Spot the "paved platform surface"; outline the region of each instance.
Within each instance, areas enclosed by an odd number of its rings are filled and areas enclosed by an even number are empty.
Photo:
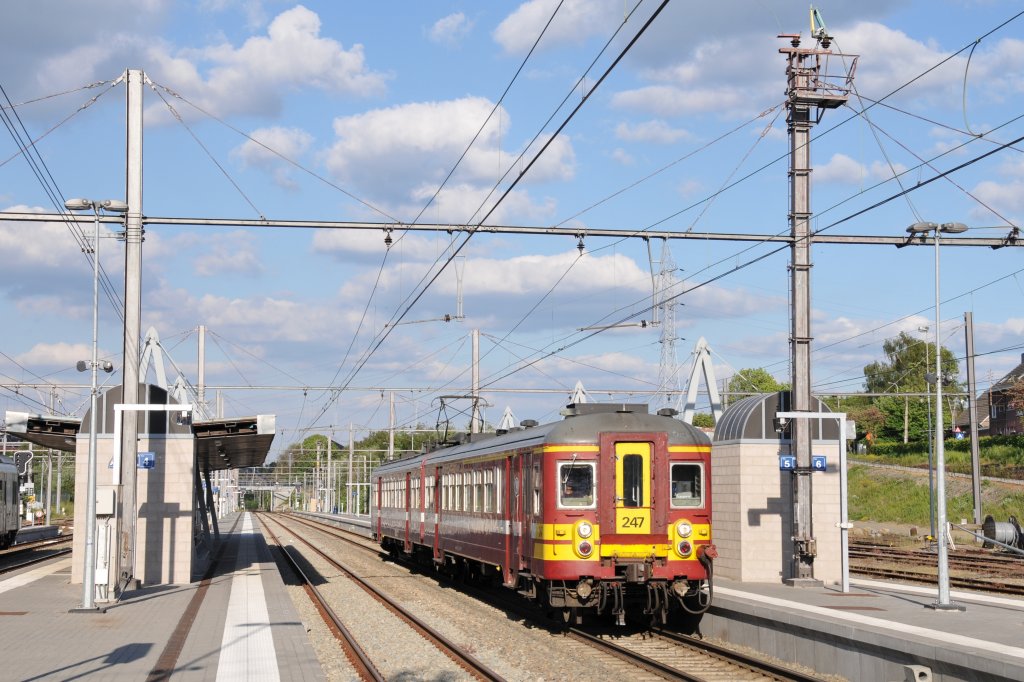
[[[114,680],[319,681],[325,678],[267,547],[249,514],[231,515],[221,521],[222,555],[210,578],[200,583],[147,587],[127,592],[120,601],[108,604],[102,613],[69,612],[82,604],[82,586],[70,584],[71,559],[67,558],[0,577],[0,623],[5,653],[0,678],[27,682],[43,680]]]
[[[807,665],[820,673],[836,674],[852,681],[903,681],[906,666],[926,667],[931,677],[910,678],[947,682],[954,680],[988,681],[1024,680],[1024,603],[1023,599],[952,590],[951,601],[965,610],[936,610],[929,607],[937,602],[937,588],[854,579],[847,594],[837,586],[793,587],[780,584],[755,584],[716,580],[713,607],[700,624],[701,633],[770,653],[783,660]]]

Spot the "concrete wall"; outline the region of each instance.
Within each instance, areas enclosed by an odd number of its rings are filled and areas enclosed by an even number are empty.
[[[190,436],[182,437],[140,438],[138,452],[156,452],[156,466],[152,469],[137,469],[136,493],[138,506],[135,577],[143,584],[184,584],[190,582],[193,562],[193,513],[194,439]],[[75,530],[72,558],[72,583],[82,583],[84,572],[88,453],[88,436],[81,436],[76,443]],[[97,439],[97,487],[101,490],[112,485],[113,469],[108,467],[113,451],[113,438],[108,434],[100,434]],[[114,546],[116,531],[113,517],[97,516],[97,529],[109,528],[110,546]],[[101,574],[97,574],[97,585],[106,583]],[[97,554],[103,549],[97,544]]]
[[[720,554],[715,564],[715,575],[743,582],[778,582],[791,577],[792,535],[792,473],[779,470],[779,455],[789,454],[789,442],[756,441],[751,442],[714,444],[712,454],[713,538]],[[813,441],[812,452],[816,455],[825,455],[828,459],[828,471],[811,473],[812,495],[813,533],[817,541],[818,554],[814,564],[814,577],[829,583],[841,582],[840,532],[836,525],[839,521],[839,444],[834,441]]]
[[[192,564],[194,495],[193,478],[195,474],[193,438],[172,438],[140,442],[139,450],[156,452],[156,466],[151,469],[137,469],[137,490],[138,514],[136,544],[136,577],[144,584],[183,584],[191,581]]]

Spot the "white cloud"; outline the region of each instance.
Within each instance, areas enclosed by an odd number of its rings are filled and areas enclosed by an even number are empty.
[[[1006,183],[1001,183],[993,181],[983,181],[975,186],[971,192],[985,203],[1004,213],[1010,213],[1024,211],[1024,180],[1014,180]]]
[[[813,180],[823,182],[837,182],[855,184],[862,182],[867,174],[867,169],[863,164],[842,153],[835,153],[827,163],[817,166],[813,172]]]
[[[566,0],[548,29],[541,43],[541,48],[562,44],[577,45],[596,34],[611,34],[621,19],[621,6],[613,0]],[[518,54],[528,51],[544,28],[558,4],[557,0],[529,0],[521,5],[500,23],[493,33],[494,40],[508,53]]]
[[[368,96],[383,93],[388,75],[368,70],[362,45],[357,44],[346,50],[338,41],[320,36],[321,22],[317,14],[300,5],[280,14],[271,21],[265,36],[251,37],[238,48],[226,43],[210,47],[173,52],[170,46],[158,42],[147,49],[147,72],[156,81],[165,83],[177,90],[189,93],[190,100],[216,115],[276,113],[281,107],[283,97],[287,92],[307,87],[338,94]],[[161,105],[154,110],[163,113]]]
[[[383,261],[386,250],[384,230],[317,230],[313,238],[313,249],[317,252],[331,255],[340,260],[376,265]],[[449,242],[438,238],[434,238],[413,231],[403,232],[399,229],[391,232],[393,242],[391,258],[418,261],[423,260],[432,261],[444,252]]]
[[[611,158],[622,165],[632,165],[635,163],[635,159],[630,154],[620,147],[616,147],[610,154]]]
[[[26,222],[0,221],[0,252],[4,253],[8,262],[5,268],[9,273],[11,268],[28,270],[35,268],[62,269],[73,267],[84,267],[85,261],[82,257],[80,247],[72,238],[69,227],[62,223],[50,222]],[[48,213],[45,209],[21,205],[8,207],[5,211],[21,213]],[[82,230],[88,233],[90,240],[94,229],[91,225],[83,225]],[[100,229],[101,239],[109,234],[102,224]]]
[[[251,138],[231,152],[232,156],[240,161],[244,167],[259,168],[270,172],[276,184],[287,189],[293,189],[297,186],[292,176],[293,167],[288,161],[298,162],[301,156],[306,152],[313,142],[313,137],[307,132],[297,128],[271,127],[254,130],[250,135]]]
[[[457,46],[473,27],[473,22],[467,19],[461,11],[449,15],[440,19],[434,23],[428,32],[428,36],[431,42],[449,47]]]
[[[662,144],[670,144],[691,137],[689,131],[669,126],[666,122],[659,120],[651,120],[635,124],[623,122],[618,125],[615,132],[617,138],[627,141],[651,142]]]
[[[239,230],[226,234],[218,234],[202,242],[201,255],[194,259],[193,266],[198,276],[211,277],[231,273],[258,276],[264,272],[264,267],[257,252],[257,240],[252,232]]]
[[[486,216],[485,224],[542,223],[551,219],[555,212],[555,201],[547,198],[534,199],[526,190],[514,190],[504,197],[501,204],[494,209],[495,203],[502,193],[486,185],[476,186],[464,183],[447,185],[434,199],[425,215],[439,222],[453,222],[459,224],[477,224]],[[404,215],[413,214],[433,196],[436,188],[432,186],[421,186],[412,192],[413,203],[399,209]]]
[[[705,188],[702,183],[696,180],[690,179],[685,179],[679,183],[677,190],[680,195],[685,198],[689,198],[695,196]]]
[[[232,151],[232,155],[237,158],[246,166],[266,167],[282,162],[280,155],[292,160],[298,159],[309,148],[313,141],[312,135],[298,128],[274,127],[255,129],[249,136],[253,139],[248,140]]]
[[[513,153],[503,150],[499,130],[509,128],[508,117],[501,107],[492,117],[493,104],[484,98],[468,97],[447,101],[411,103],[336,119],[333,126],[338,139],[326,153],[325,164],[333,175],[365,196],[402,207],[402,214],[415,216],[444,179],[479,131],[476,141],[466,154],[435,206],[430,209],[431,220],[435,219],[440,205],[441,220],[468,221],[483,197],[501,178],[514,158]],[[575,171],[575,157],[570,138],[558,136],[524,178],[523,184],[572,179]],[[453,203],[452,194],[455,189],[466,194],[457,200],[463,207],[474,204],[468,211],[454,212],[446,208]],[[509,206],[502,210],[507,216]]]
[[[668,117],[723,110],[749,109],[750,104],[749,93],[745,93],[741,87],[723,86],[716,88],[698,88],[688,89],[674,85],[653,85],[616,93],[611,100],[614,107],[651,113]]]
[[[63,342],[55,343],[37,343],[29,350],[16,356],[17,363],[30,367],[74,367],[78,361],[92,357],[92,346],[88,344],[70,344]],[[108,356],[107,351],[100,350],[98,354],[101,359]]]
[[[869,167],[842,153],[835,153],[828,162],[815,168],[813,176],[815,181],[851,184],[859,184],[868,179],[877,180],[887,180],[906,171],[906,165],[895,163],[891,164],[881,161],[873,161]]]

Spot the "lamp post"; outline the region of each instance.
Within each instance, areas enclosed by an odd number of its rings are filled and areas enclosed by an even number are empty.
[[[92,612],[97,610],[95,603],[95,544],[96,522],[96,487],[98,386],[97,371],[101,366],[98,357],[98,320],[99,304],[98,300],[99,278],[99,235],[100,209],[124,214],[128,209],[127,203],[116,200],[95,201],[80,198],[66,200],[65,207],[70,211],[82,211],[91,209],[94,213],[93,266],[93,321],[92,354],[91,362],[79,361],[76,369],[82,371],[91,366],[91,388],[90,421],[87,479],[86,524],[86,539],[83,578],[83,591],[82,606],[73,611]],[[113,364],[106,360],[102,365],[103,370],[110,373],[113,369]]]
[[[962,223],[944,223],[940,225],[930,222],[919,222],[908,227],[907,231],[913,235],[926,235],[930,232],[934,235],[935,307],[935,328],[936,366],[935,375],[936,391],[935,446],[937,529],[938,599],[930,607],[939,610],[964,610],[962,606],[950,602],[950,594],[948,555],[947,518],[945,491],[944,433],[942,403],[942,378],[940,334],[940,232],[949,233],[964,233],[968,228]]]
[[[926,356],[925,367],[926,397],[928,420],[928,458],[929,480],[929,508],[930,538],[936,538],[935,504],[934,497],[934,473],[932,415],[930,388],[931,382],[931,373],[926,371],[930,363],[927,336],[929,326],[919,326],[918,330],[925,335],[924,340]]]

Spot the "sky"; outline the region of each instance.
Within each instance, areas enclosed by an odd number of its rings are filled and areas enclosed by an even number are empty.
[[[396,425],[466,427],[467,399],[471,384],[472,330],[480,330],[482,416],[494,426],[509,407],[517,420],[551,421],[581,381],[590,398],[676,406],[679,396],[656,394],[674,346],[679,384],[685,387],[697,341],[705,338],[719,382],[743,368],[764,368],[780,381],[789,381],[789,251],[772,242],[690,239],[612,239],[587,233],[603,229],[763,235],[789,234],[789,189],[783,34],[799,33],[811,47],[808,4],[783,0],[708,3],[670,2],[644,30],[660,2],[625,0],[376,2],[44,0],[7,7],[0,29],[0,73],[7,134],[0,137],[0,212],[54,214],[69,197],[125,199],[125,69],[144,71],[143,213],[146,217],[379,223],[373,230],[148,225],[143,246],[142,327],[156,329],[168,358],[168,376],[197,383],[198,327],[207,328],[205,372],[210,413],[219,390],[225,417],[276,414],[278,431],[271,457],[306,435],[387,428],[393,394]],[[841,77],[853,68],[855,90],[845,106],[824,112],[811,142],[813,229],[840,235],[902,236],[915,221],[963,222],[972,236],[1002,239],[1024,218],[1024,145],[1010,143],[1024,135],[1024,22],[1019,4],[998,0],[865,0],[816,4],[833,42],[827,73]],[[65,223],[0,220],[3,274],[0,278],[0,416],[9,410],[84,416],[89,401],[88,374],[76,372],[75,362],[92,357],[92,263]],[[812,385],[819,394],[862,390],[864,366],[882,358],[882,343],[902,331],[935,340],[935,256],[933,247],[819,244],[812,246]],[[972,312],[980,391],[1018,365],[1024,351],[1024,261],[1018,248],[942,247],[940,343],[965,356],[964,312]],[[115,303],[102,296],[98,349],[116,368],[103,385],[120,383],[121,325]],[[401,225],[482,225],[572,228],[580,236],[407,231]],[[652,324],[652,281],[662,281],[663,264],[674,264],[675,328]],[[123,291],[124,252],[113,225],[103,224],[99,261],[115,292]],[[32,138],[35,166],[18,150]]]

